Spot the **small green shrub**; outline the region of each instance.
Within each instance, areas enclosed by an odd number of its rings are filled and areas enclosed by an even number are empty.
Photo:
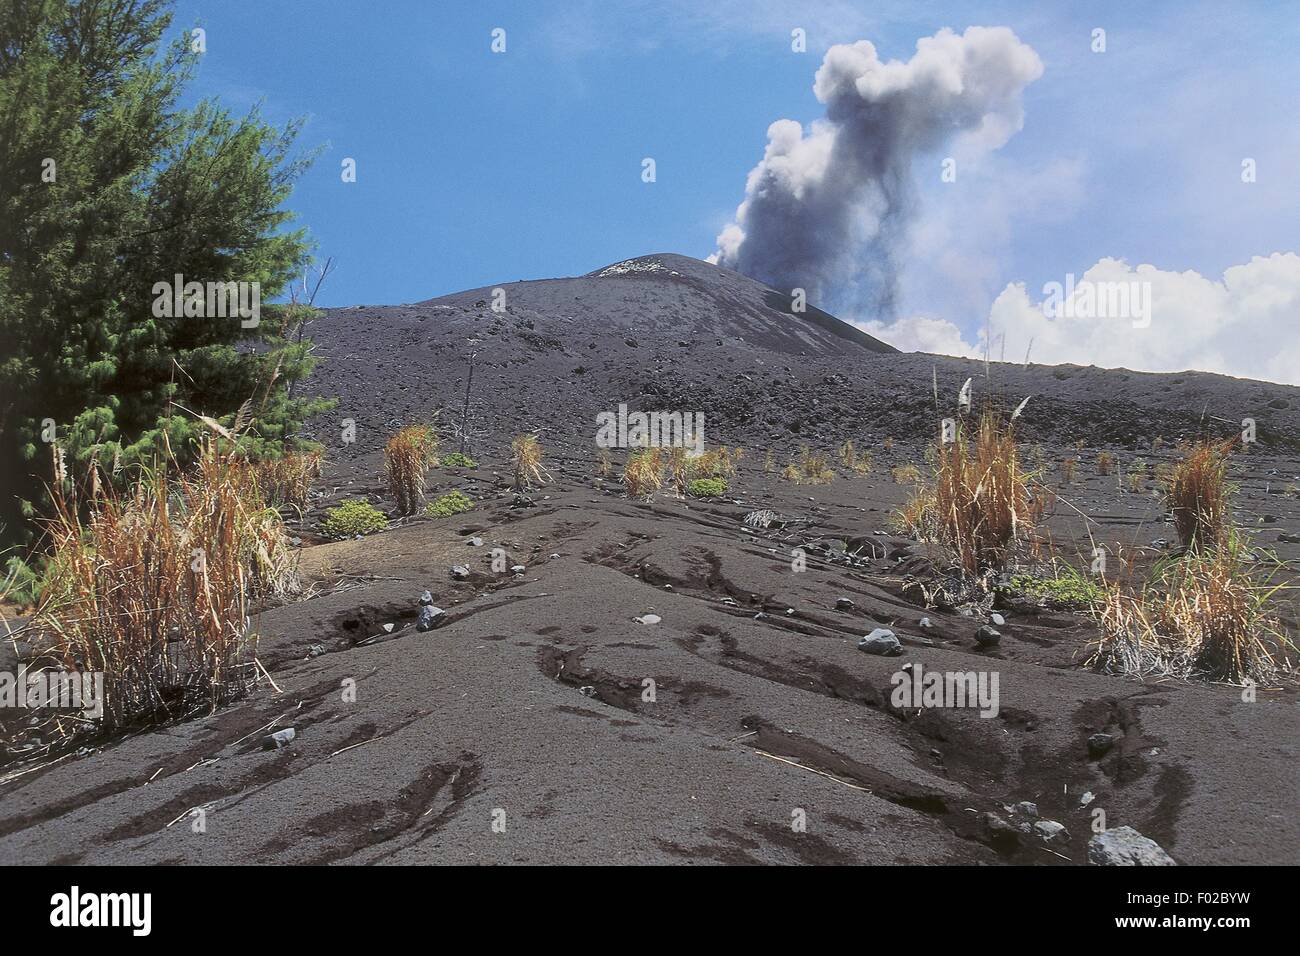
[[[453,467],[468,468],[473,468],[477,467],[477,462],[468,456],[460,452],[453,452],[442,457],[441,462],[441,466],[449,468]]]
[[[336,539],[347,539],[384,530],[388,523],[383,513],[363,499],[349,499],[338,506],[327,511],[320,528],[327,536]]]
[[[426,506],[424,510],[425,516],[435,518],[446,517],[470,511],[475,507],[474,501],[468,496],[459,490],[453,490],[437,498]]]
[[[691,480],[687,486],[687,493],[693,497],[719,497],[727,491],[728,486],[725,479],[718,477],[713,478],[702,478]]]
[[[1044,601],[1054,607],[1065,609],[1090,607],[1098,603],[1104,596],[1103,590],[1080,571],[1067,565],[1061,565],[1049,575],[1022,573],[1013,575],[1008,590],[1013,593],[1020,594],[1037,601]]]

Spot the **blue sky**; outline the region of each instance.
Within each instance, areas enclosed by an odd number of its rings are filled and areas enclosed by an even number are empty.
[[[1108,3],[742,2],[400,2],[181,0],[172,28],[205,27],[208,48],[192,90],[242,110],[258,100],[272,121],[306,116],[302,146],[326,148],[289,203],[339,268],[321,296],[325,305],[403,302],[514,279],[578,274],[622,258],[661,250],[706,257],[743,196],[746,175],[762,155],[769,123],[785,117],[808,124],[823,113],[812,91],[813,76],[830,44],[870,39],[884,58],[910,58],[917,39],[943,27],[1008,26],[1043,59],[1045,72],[1024,94],[1025,127],[957,184],[942,184],[927,163],[916,171],[921,198],[916,247],[904,268],[904,312],[950,321],[970,342],[1007,284],[1025,282],[1031,291],[1108,257],[1214,278],[1256,256],[1296,250],[1300,207],[1300,17],[1282,4]],[[1239,167],[1244,156],[1256,159],[1259,181],[1244,186]],[[340,182],[342,158],[357,159],[357,183]],[[807,30],[808,53],[790,51],[790,30]],[[642,157],[656,159],[657,183],[641,182]],[[1108,32],[1104,55],[1089,49],[1094,26]],[[504,27],[508,51],[493,55],[490,32]]]

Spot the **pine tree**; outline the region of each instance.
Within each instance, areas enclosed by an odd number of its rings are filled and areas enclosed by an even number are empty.
[[[295,342],[285,327],[302,318],[264,307],[256,329],[240,316],[173,315],[155,307],[161,282],[258,283],[262,300],[274,299],[307,263],[308,237],[282,205],[311,158],[290,155],[300,124],[272,127],[255,111],[237,118],[211,100],[182,108],[179,98],[203,50],[192,32],[172,30],[170,0],[0,0],[0,544],[21,540],[52,476],[51,432],[65,453],[69,474],[84,474],[92,460],[115,466],[125,481],[135,465],[157,460],[164,445],[183,463],[198,432],[197,413],[226,421],[251,397],[258,420],[250,439],[261,453],[277,454],[321,403],[288,397],[285,388],[311,372],[310,342]]]

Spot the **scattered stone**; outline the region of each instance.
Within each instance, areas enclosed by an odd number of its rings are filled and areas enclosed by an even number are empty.
[[[990,621],[993,626],[1004,626],[1006,623],[1004,616],[995,612],[990,614]]]
[[[665,591],[672,591],[674,587],[670,584],[666,584],[662,586]]]
[[[482,547],[484,543],[482,537],[470,537],[467,542],[468,545],[474,547]]]
[[[451,577],[454,579],[461,580],[468,579],[470,576],[470,572],[469,568],[463,565],[452,566],[450,570]]]
[[[1016,804],[1012,807],[1013,812],[1026,817],[1035,818],[1039,817],[1039,810],[1035,803],[1028,801],[1023,801]]]
[[[786,616],[794,616],[796,612],[794,608],[787,608],[786,613],[785,611]]]
[[[651,625],[660,623],[662,619],[659,615],[651,613],[652,614],[647,614],[633,619],[638,623],[647,625]]]
[[[836,609],[842,611],[846,611],[854,609],[856,605],[854,601],[845,597],[840,597],[836,603]]]
[[[754,620],[766,620],[768,616],[765,612],[760,611],[754,615]]]
[[[445,611],[439,607],[431,605],[421,607],[417,624],[417,631],[426,632],[433,629],[443,623],[446,615]]]
[[[861,639],[858,644],[858,649],[870,654],[884,656],[894,656],[901,655],[904,649],[894,632],[886,628],[877,628]]]
[[[1070,836],[1066,827],[1057,821],[1047,820],[1041,820],[1034,824],[1034,828],[1037,833],[1047,843],[1059,842],[1068,842]]]
[[[982,648],[994,646],[999,643],[1001,636],[1000,632],[990,625],[983,625],[975,632],[975,641],[977,646]]]
[[[308,657],[311,658],[322,656],[328,652],[325,646],[321,644],[313,644],[309,646]]]
[[[422,606],[431,606],[433,603],[433,597],[430,591],[426,589],[420,594],[419,603]]]
[[[1265,514],[1260,518],[1264,524],[1272,524],[1278,521],[1278,516],[1271,514]]]
[[[1159,550],[1166,550],[1169,546],[1169,540],[1162,538],[1156,539],[1151,542],[1151,546]]]
[[[1011,848],[1019,843],[1020,835],[1019,831],[1005,819],[997,814],[988,811],[984,816],[984,821],[986,829],[992,842]]]
[[[927,617],[922,617],[919,622],[919,626],[924,629],[932,629],[934,626],[931,620]]]
[[[525,573],[526,569],[525,565],[516,565],[511,567],[512,573],[517,574],[521,574]]]
[[[265,736],[262,740],[262,748],[268,750],[273,750],[283,748],[296,738],[296,732],[294,728],[288,727]]]
[[[974,617],[974,610],[968,607],[964,607],[959,610],[960,615],[966,617]]]
[[[1089,757],[1093,759],[1098,759],[1104,756],[1113,747],[1115,739],[1113,735],[1104,733],[1097,733],[1088,737],[1087,744]]]
[[[579,693],[586,697],[592,698],[596,696],[598,690],[593,686],[589,685],[585,685],[579,688]]]
[[[1277,539],[1281,543],[1300,543],[1300,534],[1288,532],[1280,532]]]
[[[1080,798],[1080,806],[1088,806],[1095,798],[1094,794],[1090,791],[1086,791]]]
[[[1088,843],[1088,859],[1092,865],[1126,866],[1172,866],[1177,864],[1156,842],[1144,836],[1130,826],[1122,826],[1093,836]]]

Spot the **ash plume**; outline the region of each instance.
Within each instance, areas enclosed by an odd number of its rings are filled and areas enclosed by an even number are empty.
[[[747,177],[746,195],[733,222],[719,236],[714,261],[782,290],[804,288],[811,299],[869,311],[873,318],[892,319],[897,307],[899,259],[906,230],[916,210],[913,159],[958,139],[963,149],[986,150],[1001,147],[1023,124],[1022,91],[1044,71],[1039,55],[1006,27],[969,27],[961,36],[946,28],[917,42],[915,55],[909,61],[881,61],[872,42],[831,46],[815,76],[814,93],[827,110],[806,132],[799,123],[785,118],[770,125],[764,157]]]

